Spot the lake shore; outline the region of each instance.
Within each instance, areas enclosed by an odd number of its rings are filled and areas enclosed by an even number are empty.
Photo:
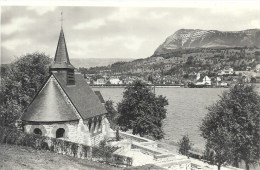
[[[91,88],[123,88],[127,87],[127,85],[90,85]],[[155,86],[151,85],[151,87],[162,88],[184,88],[184,86],[182,85],[157,85]]]

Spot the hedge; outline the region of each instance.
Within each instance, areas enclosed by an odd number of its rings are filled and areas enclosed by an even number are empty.
[[[100,161],[112,164],[131,166],[132,164],[132,158],[118,155],[112,154],[117,148],[108,148],[104,149],[104,148],[93,147],[93,148],[89,146],[76,143],[60,139],[43,136],[38,135],[34,134],[29,134],[21,131],[14,128],[4,127],[0,126],[0,143],[17,145],[31,147],[35,149],[42,150],[47,150],[62,154],[63,154],[79,158],[84,159]]]
[[[85,159],[91,159],[91,156],[92,148],[88,146],[60,139],[47,137],[34,134],[28,134],[13,128],[5,127],[1,127],[0,125],[0,143],[11,144],[30,147],[40,150],[48,150],[53,151],[57,153],[65,154],[67,155]]]

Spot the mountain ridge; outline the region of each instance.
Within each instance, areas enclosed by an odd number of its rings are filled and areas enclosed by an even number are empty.
[[[257,29],[250,29],[239,31],[223,31],[213,30],[191,29],[180,29],[178,30],[173,34],[167,37],[165,41],[155,50],[154,55],[157,55],[169,53],[177,49],[194,48],[201,48],[224,47],[236,47],[251,46],[260,47],[260,29],[255,28]]]

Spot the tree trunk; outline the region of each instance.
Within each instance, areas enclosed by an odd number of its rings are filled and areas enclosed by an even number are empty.
[[[234,167],[239,168],[239,163],[238,158],[235,158],[233,164]]]
[[[139,132],[140,137],[143,137],[145,135],[141,132]]]
[[[216,165],[218,166],[218,170],[222,169],[221,168],[221,164]]]
[[[249,164],[246,160],[245,165],[246,163],[246,170],[249,170],[250,169]]]

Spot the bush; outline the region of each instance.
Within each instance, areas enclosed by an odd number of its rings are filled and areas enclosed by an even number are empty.
[[[76,157],[91,159],[92,157],[100,159],[107,162],[115,162],[112,158],[117,156],[112,154],[117,148],[111,147],[106,145],[106,141],[105,140],[100,143],[99,147],[92,147],[72,142],[59,139],[42,136],[33,134],[28,134],[13,128],[0,126],[0,143],[13,144],[23,146],[31,147],[35,149],[39,149],[53,151],[57,153],[60,153]],[[131,158],[127,158],[127,162],[131,162]],[[129,163],[120,162],[119,164],[126,164],[128,165]]]
[[[76,143],[72,143],[71,148],[71,150],[75,158],[76,153],[77,155],[78,149],[78,145]]]
[[[45,141],[41,143],[41,149],[46,150],[50,150],[50,149],[47,143]]]
[[[31,147],[35,149],[39,149],[53,151],[55,152],[73,156],[75,157],[79,154],[81,158],[88,158],[88,160],[91,156],[91,147],[85,145],[81,145],[82,149],[80,151],[79,146],[81,144],[70,142],[71,141],[66,141],[59,139],[42,136],[33,134],[28,134],[18,130],[14,128],[0,126],[0,143],[13,144],[23,146]],[[100,154],[100,150],[99,153]]]
[[[179,149],[179,153],[183,155],[185,155],[189,157],[189,151],[191,148],[193,144],[191,142],[188,136],[189,135],[186,135],[182,137],[178,143]]]

